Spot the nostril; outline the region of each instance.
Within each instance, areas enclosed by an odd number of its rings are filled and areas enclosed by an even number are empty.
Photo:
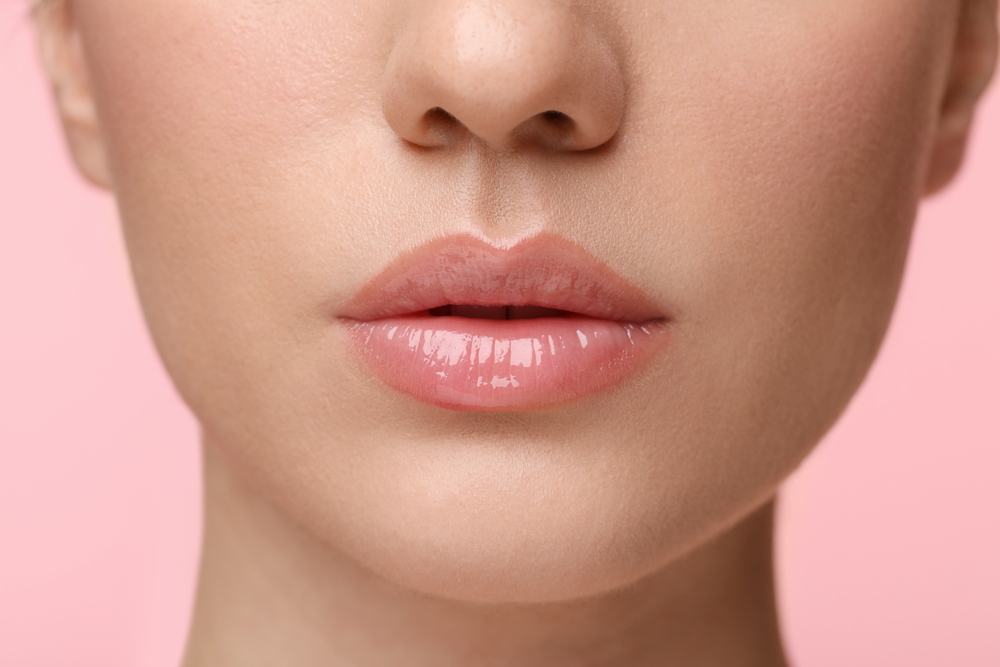
[[[577,122],[570,115],[557,110],[548,110],[537,114],[523,124],[515,134],[519,136],[522,141],[530,141],[557,150],[573,150],[578,130]]]
[[[417,143],[428,147],[449,145],[454,139],[456,131],[462,126],[461,122],[452,114],[440,107],[435,107],[426,111],[421,120],[424,139]]]
[[[440,107],[436,107],[429,110],[425,113],[425,121],[431,124],[446,124],[450,125],[458,122],[455,116]]]
[[[540,114],[545,121],[555,126],[562,128],[567,128],[573,125],[573,120],[569,116],[562,112],[554,110],[549,110]]]

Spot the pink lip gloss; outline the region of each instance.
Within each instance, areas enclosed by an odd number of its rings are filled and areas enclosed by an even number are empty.
[[[364,364],[388,386],[430,404],[453,409],[487,411],[539,409],[611,387],[641,368],[668,340],[670,319],[644,294],[579,247],[549,234],[508,249],[498,249],[468,236],[437,241],[397,260],[365,287],[340,315]],[[529,313],[524,319],[502,319],[502,313]],[[449,313],[487,313],[483,316],[454,316]]]
[[[353,324],[353,340],[366,362],[386,384],[423,401],[448,408],[489,411],[541,408],[594,392],[617,383],[637,369],[662,342],[666,328],[661,324],[644,325],[576,317],[497,321],[449,317],[404,317]]]

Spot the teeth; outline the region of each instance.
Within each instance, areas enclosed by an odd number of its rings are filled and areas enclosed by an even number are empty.
[[[564,311],[538,306],[485,306],[463,305],[445,305],[428,310],[431,316],[449,316],[476,319],[501,320],[526,319],[533,319],[547,317],[562,317],[568,314]]]

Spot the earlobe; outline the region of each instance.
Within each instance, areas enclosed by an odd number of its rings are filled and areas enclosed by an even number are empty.
[[[72,157],[83,176],[99,187],[110,188],[111,184],[104,146],[83,54],[81,39],[73,18],[69,0],[42,0],[34,4],[33,13],[42,63],[52,86],[56,104]]]
[[[931,194],[943,188],[954,178],[962,162],[976,104],[989,83],[995,67],[997,54],[997,0],[961,0],[961,10],[948,82],[942,101],[935,139],[924,187],[925,194]]]

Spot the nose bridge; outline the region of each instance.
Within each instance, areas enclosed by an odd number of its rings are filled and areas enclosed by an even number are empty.
[[[452,120],[477,138],[494,147],[507,145],[519,134],[547,134],[561,137],[559,145],[579,151],[603,144],[617,131],[625,100],[618,60],[602,35],[580,19],[566,0],[427,0],[417,6],[394,45],[386,68],[383,92],[383,108],[387,121],[402,138],[422,146],[440,146],[448,143],[449,129],[441,124]]]

